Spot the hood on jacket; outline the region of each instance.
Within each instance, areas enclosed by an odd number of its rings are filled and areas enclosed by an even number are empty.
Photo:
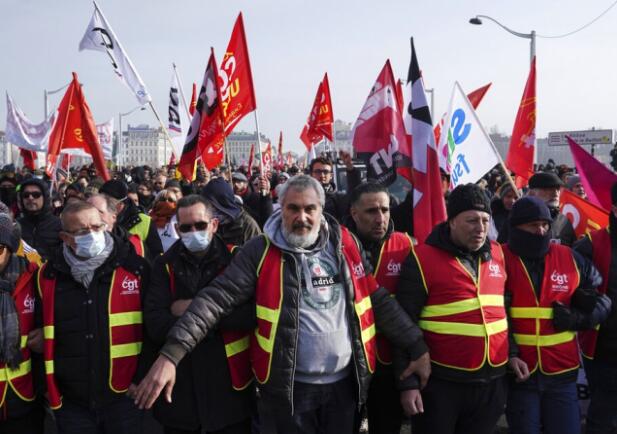
[[[330,231],[328,222],[323,214],[321,219],[319,233],[316,243],[314,245],[307,249],[291,246],[288,243],[283,233],[282,224],[282,212],[280,208],[274,212],[266,222],[264,226],[264,232],[275,246],[276,246],[282,250],[292,253],[310,253],[324,248],[329,240]]]
[[[39,215],[44,214],[50,211],[50,200],[49,189],[45,181],[37,178],[29,178],[21,183],[19,186],[19,190],[20,192],[24,190],[26,186],[33,185],[37,186],[43,194],[43,198],[44,200],[42,209],[37,214],[33,214],[29,212],[25,209],[22,196],[19,198],[22,211],[25,216]]]

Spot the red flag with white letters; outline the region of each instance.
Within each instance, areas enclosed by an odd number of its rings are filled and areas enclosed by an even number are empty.
[[[328,77],[326,72],[323,79],[319,84],[313,106],[310,113],[307,121],[301,133],[300,138],[309,151],[313,145],[324,139],[324,135],[330,142],[333,142],[333,127],[334,119],[332,107]]]

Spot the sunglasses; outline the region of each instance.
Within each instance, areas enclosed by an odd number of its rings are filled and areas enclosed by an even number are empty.
[[[166,198],[162,198],[158,201],[163,202],[175,203],[176,201],[175,199],[168,197]]]
[[[31,197],[35,199],[42,197],[42,193],[40,192],[34,192],[30,191],[32,192],[26,192],[22,193],[23,198],[27,198],[26,199]]]
[[[182,233],[186,233],[190,232],[194,229],[193,228],[197,231],[203,231],[207,229],[209,223],[207,222],[196,222],[198,223],[190,224],[182,224],[178,225],[178,231]]]

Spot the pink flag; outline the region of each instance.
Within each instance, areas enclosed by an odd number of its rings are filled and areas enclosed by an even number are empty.
[[[611,187],[617,180],[617,175],[592,156],[583,148],[568,136],[566,136],[578,173],[580,177],[589,201],[590,202],[606,210],[610,210],[612,205],[611,194]]]

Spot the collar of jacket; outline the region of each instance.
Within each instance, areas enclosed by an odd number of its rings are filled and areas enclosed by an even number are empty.
[[[487,237],[486,241],[478,251],[471,252],[458,246],[452,242],[448,222],[446,221],[435,226],[429,235],[426,240],[426,244],[444,250],[457,257],[467,259],[474,259],[480,257],[481,261],[484,262],[491,259],[491,250],[490,241]]]

